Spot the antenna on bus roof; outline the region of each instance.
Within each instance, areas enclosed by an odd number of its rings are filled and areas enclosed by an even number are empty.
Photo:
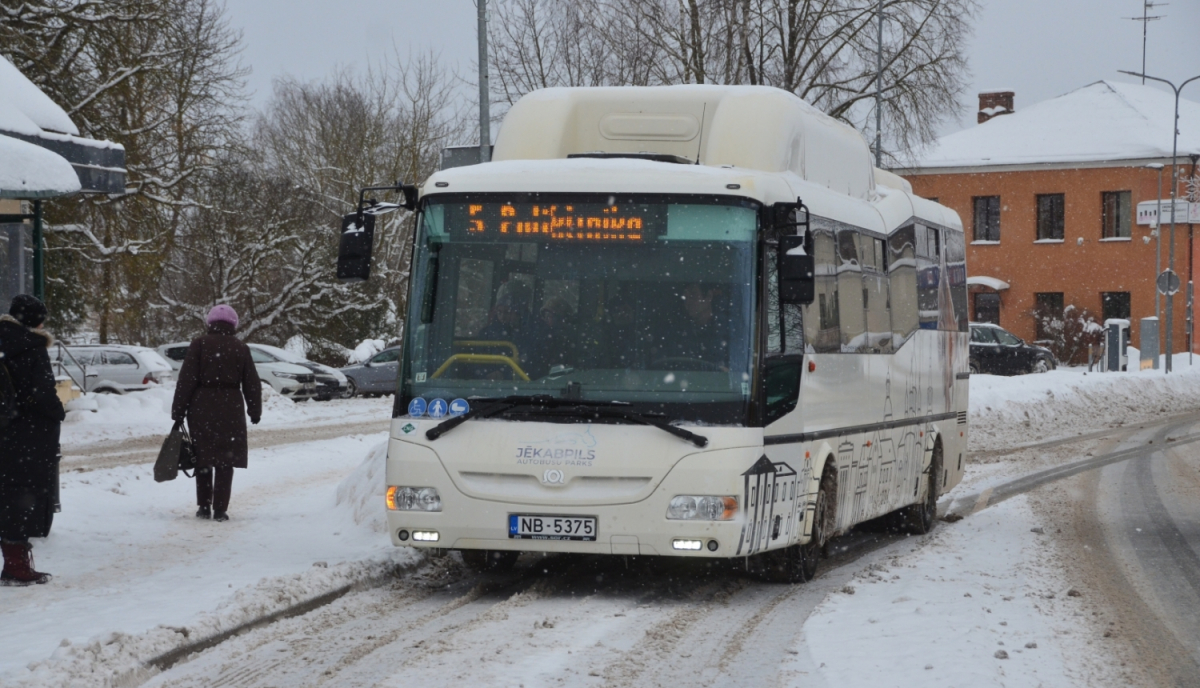
[[[700,152],[701,154],[703,136],[704,122],[706,111],[706,101],[702,106],[702,115],[700,125],[698,147],[695,165],[700,165]]]

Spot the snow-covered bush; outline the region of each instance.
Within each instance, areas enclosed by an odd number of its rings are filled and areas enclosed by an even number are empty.
[[[347,365],[355,365],[366,361],[387,347],[385,340],[379,339],[365,339],[355,349],[348,351],[347,358]]]
[[[1050,307],[1042,305],[1034,308],[1031,314],[1035,321],[1039,339],[1038,343],[1047,347],[1061,363],[1068,364],[1085,362],[1088,347],[1101,345],[1103,335],[1103,327],[1087,309],[1080,309],[1073,305],[1067,305],[1060,314]]]

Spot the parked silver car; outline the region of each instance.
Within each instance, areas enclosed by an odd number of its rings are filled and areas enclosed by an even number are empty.
[[[347,396],[354,396],[358,394],[392,394],[396,389],[399,370],[400,347],[392,347],[379,352],[363,363],[345,367],[340,370],[347,377]]]
[[[289,363],[309,369],[314,373],[316,385],[316,400],[323,401],[345,396],[347,391],[347,378],[339,370],[317,363],[310,361],[299,355],[278,347],[253,343],[247,345],[261,357],[268,357],[275,361]]]
[[[260,380],[280,394],[296,401],[305,401],[316,396],[317,392],[314,372],[301,366],[280,361],[251,347],[251,355]],[[161,346],[157,349],[176,371],[181,367],[189,346],[190,342],[180,342]]]
[[[148,389],[173,380],[173,371],[169,363],[154,350],[146,347],[119,345],[75,345],[52,349],[55,367],[68,375],[86,392],[123,393]]]

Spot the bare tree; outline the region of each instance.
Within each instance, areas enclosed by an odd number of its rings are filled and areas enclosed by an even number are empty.
[[[386,338],[399,335],[404,314],[413,225],[411,214],[404,212],[379,217],[372,281],[365,284],[341,285],[335,273],[339,217],[354,210],[359,188],[398,180],[419,181],[436,169],[441,147],[460,133],[462,117],[448,106],[454,81],[429,54],[407,62],[397,56],[360,77],[344,70],[319,83],[303,83],[287,78],[276,81],[272,100],[256,119],[242,153],[232,153],[206,175],[204,202],[184,214],[186,224],[159,292],[160,309],[172,315],[176,331],[193,330],[214,303],[230,303],[242,313],[239,335],[280,344],[298,334],[316,349],[309,354],[332,362],[363,338]]]
[[[87,198],[74,204],[53,204],[49,218],[48,297],[70,302],[84,284],[91,287],[83,294],[96,316],[101,342],[114,336],[126,341],[147,341],[154,338],[158,326],[148,315],[148,300],[155,292],[185,209],[196,204],[197,180],[235,136],[240,123],[245,71],[236,62],[241,35],[231,29],[216,0],[112,0],[105,2],[80,2],[76,0],[0,0],[0,40],[1,47],[27,75],[65,108],[85,136],[118,142],[126,148],[127,184],[125,194]]]
[[[553,86],[620,85],[698,83],[771,85],[791,92],[864,132],[873,128],[877,42],[877,1],[858,0],[501,0],[490,38],[495,47],[492,67],[498,100],[512,102],[529,90]],[[892,160],[932,140],[939,124],[952,114],[968,73],[964,46],[978,0],[884,0],[883,70],[884,132]]]

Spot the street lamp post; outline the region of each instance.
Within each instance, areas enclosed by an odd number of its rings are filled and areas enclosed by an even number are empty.
[[[1136,73],[1124,70],[1118,70],[1122,73],[1156,81],[1166,84],[1173,90],[1175,98],[1174,107],[1172,161],[1171,193],[1170,197],[1171,207],[1171,222],[1168,269],[1174,271],[1176,210],[1175,205],[1177,182],[1177,148],[1180,93],[1187,84],[1200,78],[1200,74],[1190,78],[1181,83],[1178,87],[1172,82],[1168,80],[1140,73]],[[1169,374],[1172,370],[1173,303],[1173,294],[1168,290],[1166,301],[1166,357],[1165,372]]]

